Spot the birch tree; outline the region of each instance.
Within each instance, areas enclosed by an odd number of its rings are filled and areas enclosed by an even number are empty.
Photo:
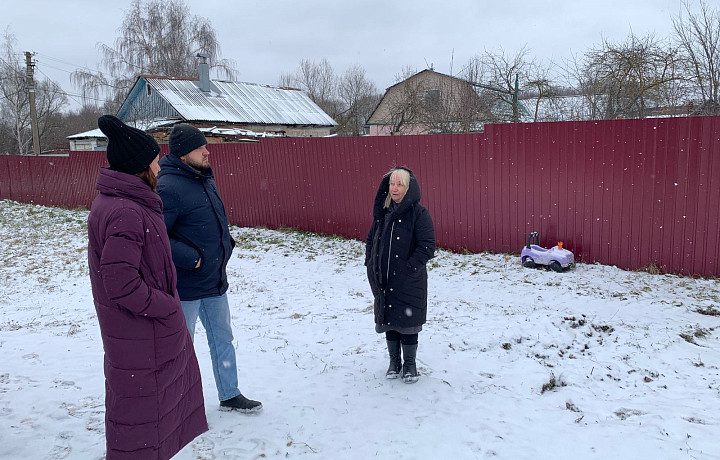
[[[208,55],[211,71],[221,78],[233,79],[236,73],[233,61],[221,58],[221,49],[216,33],[208,19],[191,14],[188,6],[181,0],[133,0],[118,31],[118,36],[112,46],[99,42],[98,47],[102,57],[102,71],[93,71],[78,70],[71,75],[72,83],[80,90],[85,101],[107,98],[117,109],[140,74],[178,77],[197,77],[197,53]]]

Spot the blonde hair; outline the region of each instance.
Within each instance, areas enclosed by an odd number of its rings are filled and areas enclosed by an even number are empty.
[[[388,184],[388,194],[385,200],[384,204],[384,208],[388,208],[390,204],[392,198],[389,192],[389,184],[390,180],[394,177],[400,180],[401,184],[405,186],[406,192],[408,191],[410,183],[410,174],[406,169],[399,168],[391,170],[389,179]]]

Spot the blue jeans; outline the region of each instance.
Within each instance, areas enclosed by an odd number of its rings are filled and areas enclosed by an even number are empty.
[[[188,301],[181,301],[182,307],[190,335],[193,339],[198,315],[206,331],[216,386],[220,401],[224,401],[239,395],[237,370],[235,350],[232,343],[233,339],[230,313],[227,295],[223,295]]]

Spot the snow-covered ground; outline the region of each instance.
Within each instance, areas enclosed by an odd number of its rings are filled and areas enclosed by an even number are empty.
[[[176,459],[332,458],[367,459],[720,459],[720,283],[716,280],[629,272],[606,266],[580,264],[565,274],[522,268],[517,256],[484,254],[460,255],[440,250],[429,268],[429,320],[420,336],[418,356],[422,377],[414,386],[384,379],[387,362],[384,336],[374,333],[371,297],[363,264],[363,243],[290,231],[232,228],[238,246],[230,264],[230,295],[242,392],[264,403],[264,412],[253,416],[219,411],[204,332],[199,324],[195,342],[203,376],[209,431],[177,454]],[[101,342],[87,275],[85,211],[72,211],[0,201],[0,459],[101,459],[104,455],[104,385]]]

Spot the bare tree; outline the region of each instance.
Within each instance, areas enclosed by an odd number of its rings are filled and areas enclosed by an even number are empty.
[[[2,47],[2,57],[0,63],[0,119],[8,135],[5,139],[3,148],[6,154],[21,154],[28,153],[31,141],[29,101],[26,85],[26,78],[19,61],[20,53],[15,51],[16,41],[15,36],[6,31],[3,38]]]
[[[40,143],[42,151],[54,150],[54,146],[52,142],[53,133],[64,131],[64,124],[55,122],[57,115],[62,113],[63,108],[67,105],[67,96],[58,83],[48,80],[42,80],[36,86],[36,108],[38,120]]]
[[[483,54],[476,56],[469,61],[464,71],[464,78],[474,83],[480,90],[484,98],[492,100],[491,116],[488,121],[499,122],[520,121],[522,108],[519,102],[519,82],[538,81],[543,78],[537,76],[537,65],[535,60],[529,58],[529,53],[527,46],[523,46],[516,54],[508,54],[502,49],[495,51],[486,50]]]
[[[339,103],[337,95],[338,86],[338,79],[334,70],[327,59],[323,58],[320,62],[317,62],[306,59],[302,59],[298,67],[294,72],[281,74],[279,82],[280,86],[298,88],[305,92],[311,100],[317,104],[321,109],[334,119],[342,112]]]
[[[20,53],[16,51],[16,37],[6,30],[0,48],[0,112],[0,124],[5,135],[0,143],[0,153],[27,154],[32,150],[32,138],[29,95],[27,85],[26,71],[21,64],[19,59]],[[51,119],[67,105],[67,97],[56,82],[48,80],[40,80],[35,83],[37,116],[41,146],[47,148],[45,140]]]
[[[104,96],[109,98],[118,108],[139,74],[186,77],[197,77],[196,54],[202,53],[208,56],[212,71],[222,78],[233,79],[235,75],[234,62],[220,58],[220,46],[214,29],[207,19],[192,14],[183,0],[134,0],[126,14],[113,47],[102,43],[98,46],[103,57],[102,62],[105,73],[79,70],[72,74],[71,79],[80,90],[86,101]]]
[[[701,99],[701,107],[697,114],[710,115],[720,115],[720,8],[711,8],[705,1],[700,0],[700,13],[695,14],[691,13],[689,1],[683,2],[686,15],[673,18],[674,36],[676,42],[682,51],[685,65],[685,71],[691,79],[694,93],[696,98]]]
[[[575,92],[561,86],[555,73],[559,70],[553,62],[543,64],[533,63],[532,71],[528,76],[528,80],[524,82],[523,88],[518,96],[521,102],[526,103],[533,122],[550,121],[557,121],[577,119],[573,114],[571,99]]]
[[[44,128],[44,133],[41,137],[41,142],[42,148],[55,151],[65,150],[69,150],[69,142],[67,138],[68,134],[75,134],[85,132],[97,128],[97,118],[108,112],[100,107],[87,106],[61,113],[58,113],[48,118],[48,122]]]
[[[631,32],[624,42],[616,43],[604,40],[600,47],[592,48],[586,52],[581,63],[575,69],[577,85],[590,107],[589,114],[591,119],[642,118],[652,113],[652,109],[663,105],[663,99],[668,99],[669,92],[673,90],[672,84],[679,80],[679,56],[676,50],[658,41],[651,34],[640,38]]]
[[[565,60],[563,68],[568,85],[573,88],[577,97],[573,99],[573,111],[578,115],[578,119],[583,120],[592,120],[603,119],[600,108],[602,105],[601,100],[603,95],[598,93],[592,83],[594,80],[590,75],[588,70],[583,61],[585,56],[573,54],[570,59]]]
[[[333,68],[326,58],[318,62],[306,59],[302,59],[295,71],[281,74],[279,80],[280,86],[300,89],[326,113],[338,123],[336,133],[342,135],[355,136],[364,134],[366,122],[380,98],[374,83],[367,78],[365,69],[358,65],[351,66],[342,76],[337,76]]]
[[[340,125],[337,130],[338,134],[353,136],[361,135],[365,133],[365,124],[375,108],[381,97],[376,88],[375,84],[367,78],[365,69],[356,64],[347,70],[338,81],[338,96],[344,109],[338,121]]]

